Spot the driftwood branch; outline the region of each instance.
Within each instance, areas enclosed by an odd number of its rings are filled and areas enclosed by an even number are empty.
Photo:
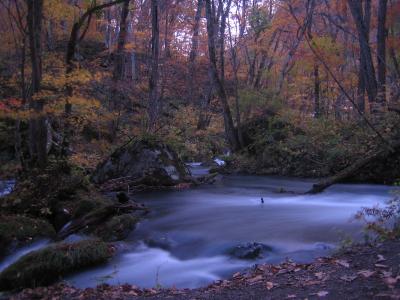
[[[346,179],[354,175],[362,168],[372,162],[376,160],[383,159],[392,154],[400,151],[400,141],[396,141],[398,142],[392,144],[392,149],[393,147],[394,152],[387,149],[388,148],[383,148],[376,150],[372,153],[361,158],[349,166],[338,173],[330,177],[324,179],[313,185],[312,189],[311,189],[306,193],[310,194],[314,194],[319,193],[323,191],[330,186],[336,183],[341,182]]]

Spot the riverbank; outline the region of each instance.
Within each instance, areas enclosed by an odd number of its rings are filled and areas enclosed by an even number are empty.
[[[95,288],[79,289],[61,283],[48,287],[33,289],[28,289],[10,297],[15,300],[36,299],[144,299],[152,300],[163,299],[284,299],[400,299],[400,240],[390,240],[373,246],[369,245],[356,245],[341,251],[330,258],[320,258],[309,264],[297,264],[290,261],[277,265],[259,265],[242,273],[235,273],[229,280],[219,280],[204,288],[194,289],[164,289],[160,288],[148,289],[141,289],[132,285],[101,285]]]

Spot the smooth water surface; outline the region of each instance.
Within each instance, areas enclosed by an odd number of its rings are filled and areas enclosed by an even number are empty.
[[[304,195],[276,192],[283,188],[287,191],[306,192],[314,182],[307,180],[254,176],[226,176],[217,184],[181,191],[165,191],[146,193],[135,196],[136,200],[148,206],[152,211],[146,220],[142,221],[129,239],[119,245],[126,250],[113,259],[106,265],[83,272],[68,278],[70,282],[80,287],[94,286],[100,283],[120,284],[129,283],[144,287],[164,286],[195,287],[205,285],[214,280],[230,276],[235,272],[262,262],[279,262],[287,258],[299,261],[309,261],[316,257],[330,254],[344,238],[362,239],[362,226],[352,218],[359,208],[382,204],[391,197],[390,187],[377,185],[335,185],[319,195]],[[261,260],[237,260],[228,255],[229,250],[236,245],[247,242],[257,242],[265,244],[273,248]],[[199,175],[206,173],[206,169],[199,166],[193,166],[193,173]],[[261,196],[265,203],[261,204]]]

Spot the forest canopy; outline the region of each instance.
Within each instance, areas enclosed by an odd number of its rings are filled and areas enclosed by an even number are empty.
[[[2,46],[0,50],[0,102],[3,136],[7,141],[3,147],[23,168],[46,165],[49,156],[68,157],[80,164],[92,167],[117,144],[139,135],[156,135],[171,142],[186,159],[190,160],[212,156],[227,151],[249,151],[258,145],[248,137],[249,124],[257,119],[274,117],[303,130],[312,128],[310,123],[319,122],[318,128],[348,126],[369,132],[372,138],[390,147],[390,111],[398,114],[400,68],[399,64],[400,2],[392,0],[206,0],[191,1],[167,0],[66,1],[62,0],[0,0],[0,26]]]

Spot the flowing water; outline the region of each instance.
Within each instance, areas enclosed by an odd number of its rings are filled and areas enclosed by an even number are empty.
[[[236,272],[263,262],[277,263],[289,258],[301,262],[307,262],[319,256],[329,255],[345,239],[363,239],[362,225],[353,219],[353,215],[362,207],[370,207],[377,204],[384,205],[385,201],[391,198],[391,187],[379,185],[335,185],[318,195],[300,195],[311,187],[313,181],[306,180],[259,176],[226,176],[215,184],[182,191],[164,191],[143,193],[135,196],[137,201],[143,203],[151,209],[151,213],[138,226],[128,239],[118,244],[118,254],[107,264],[78,273],[67,278],[69,282],[79,287],[88,287],[103,283],[118,284],[129,283],[144,287],[162,286],[167,287],[196,287],[205,285],[216,279],[226,278]],[[255,241],[271,247],[261,258],[254,260],[242,260],[231,257],[229,253],[235,246]],[[26,253],[43,247],[48,244],[49,240],[42,240],[17,250],[0,262],[0,271]],[[0,182],[0,197],[5,195],[13,189],[14,181]],[[194,176],[206,175],[209,169],[194,163],[191,167]],[[86,238],[81,236],[72,236],[67,239],[71,241]],[[283,190],[295,193],[278,193]]]
[[[390,198],[390,187],[375,185],[335,185],[319,195],[304,195],[276,192],[282,189],[295,192],[303,192],[308,190],[314,182],[305,180],[258,176],[227,176],[215,184],[182,191],[165,191],[144,193],[136,196],[136,200],[145,204],[152,210],[149,216],[141,222],[129,238],[119,245],[123,250],[106,265],[91,269],[72,276],[66,279],[78,287],[94,286],[101,283],[119,284],[128,283],[144,287],[162,286],[167,287],[199,287],[217,279],[228,277],[238,270],[242,270],[257,263],[268,262],[275,263],[290,258],[296,261],[306,262],[316,257],[330,254],[345,238],[362,239],[362,226],[352,218],[360,208],[383,203]],[[265,253],[262,258],[255,260],[241,260],[230,257],[228,253],[234,246],[249,242],[257,242],[270,246],[272,250]],[[194,175],[206,174],[207,170],[198,165],[192,165]],[[264,200],[264,205],[260,200],[262,196]]]

